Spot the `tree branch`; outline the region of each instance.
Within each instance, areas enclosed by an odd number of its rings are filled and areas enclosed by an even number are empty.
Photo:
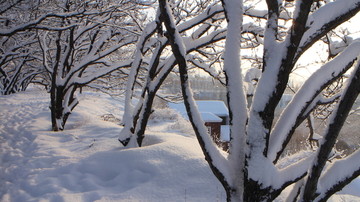
[[[331,151],[336,142],[337,138],[344,123],[360,91],[360,62],[358,61],[349,84],[345,90],[341,99],[337,107],[334,111],[328,127],[324,134],[323,138],[322,143],[319,148],[314,163],[311,168],[307,179],[305,185],[302,197],[304,201],[313,201],[318,194],[316,193],[318,181],[330,154]],[[339,184],[344,184],[350,182],[350,181],[346,179]],[[330,188],[334,191],[339,188],[335,186]],[[356,173],[360,171],[352,171]]]
[[[339,55],[319,69],[305,82],[301,88],[295,95],[292,102],[290,102],[281,115],[280,118],[275,125],[270,137],[270,145],[272,145],[269,151],[268,156],[271,160],[275,162],[278,160],[285,148],[297,126],[306,118],[306,113],[310,113],[309,106],[315,106],[313,102],[323,89],[324,89],[335,80],[344,73],[353,65],[354,61],[358,56],[358,52],[356,50],[360,50],[360,42],[352,44]],[[314,89],[311,91],[308,89]]]
[[[230,187],[226,175],[226,173],[224,177],[224,171],[219,170],[222,166],[223,168],[226,161],[208,135],[204,124],[198,124],[203,122],[198,111],[189,88],[189,84],[187,72],[187,66],[185,56],[186,50],[178,31],[176,28],[171,12],[166,0],[159,0],[160,9],[162,17],[167,30],[168,34],[167,36],[170,42],[174,55],[179,66],[180,76],[184,101],[189,118],[195,131],[197,137],[206,159],[209,164],[211,169],[215,175],[225,187]]]

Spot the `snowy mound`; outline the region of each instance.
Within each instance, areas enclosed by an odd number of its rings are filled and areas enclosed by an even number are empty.
[[[118,123],[123,112],[122,101],[114,99],[106,95],[88,92],[79,95],[80,103],[71,116],[63,132],[50,132],[49,94],[41,91],[33,90],[26,92],[0,97],[0,201],[22,202],[31,201],[197,201],[225,201],[226,197],[223,188],[211,172],[198,145],[196,138],[192,135],[185,135],[181,132],[172,129],[177,120],[173,118],[167,120],[158,118],[149,125],[143,148],[124,149],[117,140],[121,127]],[[334,196],[332,201],[354,201],[359,200],[360,181],[358,180],[344,190],[341,195]]]
[[[122,102],[105,95],[93,93],[87,93],[80,95],[80,103],[71,116],[63,132],[50,132],[49,96],[46,92],[31,91],[23,93],[0,97],[1,118],[0,133],[0,201],[14,201],[19,202],[44,200],[49,201],[155,201],[161,199],[165,201],[211,201],[217,199],[221,201],[225,201],[225,195],[221,185],[212,174],[205,161],[195,137],[177,134],[173,130],[167,131],[169,125],[177,121],[158,123],[149,129],[142,148],[124,149],[116,139],[122,127],[111,121],[104,121],[101,117],[105,114],[112,114],[120,120],[122,112]]]

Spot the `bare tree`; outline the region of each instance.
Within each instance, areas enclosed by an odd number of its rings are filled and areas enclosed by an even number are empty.
[[[35,76],[40,73],[41,69],[35,64],[39,63],[36,57],[33,57],[33,54],[36,54],[33,47],[36,42],[35,34],[34,33],[30,36],[26,36],[23,34],[17,34],[11,37],[0,37],[1,43],[2,41],[0,60],[0,84],[1,94],[7,95],[13,93],[20,91],[24,91],[28,85]]]
[[[44,25],[50,25],[58,29],[45,30],[39,33],[39,41],[43,56],[43,65],[49,73],[51,81],[50,95],[51,99],[50,105],[53,131],[63,130],[68,117],[78,102],[75,94],[78,89],[103,76],[120,69],[126,74],[125,67],[129,67],[132,61],[128,59],[131,55],[129,53],[137,39],[137,34],[142,28],[133,21],[137,6],[130,1],[123,1],[119,6],[111,1],[105,2],[101,1],[83,2],[64,1],[60,2],[63,18],[48,18],[43,21]],[[78,15],[74,16],[68,13],[76,13],[77,11]]]
[[[37,48],[36,32],[31,30],[25,31],[29,21],[35,21],[36,5],[26,5],[26,1],[18,0],[16,1],[1,1],[0,4],[1,8],[0,13],[0,84],[1,94],[9,94],[24,90],[25,90],[34,77],[41,72],[40,60],[36,56],[39,51]]]
[[[329,3],[321,3],[308,0],[296,0],[292,13],[286,10],[284,5],[291,2],[267,1],[267,9],[266,24],[264,34],[264,51],[262,69],[262,74],[257,84],[251,108],[247,110],[246,98],[243,86],[242,71],[240,60],[241,34],[244,28],[243,21],[244,8],[242,1],[232,0],[222,0],[227,22],[227,32],[224,59],[224,68],[226,79],[228,103],[230,114],[230,131],[231,135],[229,153],[225,154],[215,145],[208,134],[195,104],[188,81],[188,45],[179,28],[174,17],[174,13],[167,1],[159,1],[161,16],[157,19],[165,25],[167,36],[179,69],[183,96],[188,115],[206,159],[212,171],[225,188],[228,201],[271,201],[281,194],[284,189],[290,185],[294,185],[293,190],[288,197],[288,201],[325,201],[333,194],[341,189],[360,174],[360,154],[359,150],[344,159],[330,163],[328,159],[347,116],[360,91],[360,63],[359,59],[360,43],[355,42],[348,46],[340,53],[317,70],[303,85],[296,93],[294,97],[284,110],[278,121],[274,122],[275,110],[285,90],[289,80],[289,76],[300,56],[308,50],[313,44],[335,28],[358,13],[360,9],[360,0],[339,0]],[[305,120],[317,105],[331,102],[338,99],[316,152],[282,168],[279,163],[285,148],[294,134],[295,129]],[[346,81],[346,85],[338,94],[328,97],[323,97],[322,91],[347,72],[351,75]],[[280,27],[280,22],[284,12],[289,13],[289,27]],[[341,169],[346,165],[347,170]]]
[[[123,145],[141,146],[145,133],[147,122],[152,110],[152,104],[155,96],[161,96],[158,92],[163,82],[171,72],[180,72],[175,66],[176,62],[175,56],[171,54],[169,41],[166,36],[169,32],[163,32],[163,28],[161,24],[162,14],[158,11],[157,17],[155,21],[148,24],[138,42],[134,60],[127,85],[125,104],[124,120],[124,128],[121,132],[119,140]],[[225,19],[223,12],[223,8],[215,1],[207,1],[209,2],[198,1],[188,2],[176,1],[172,8],[173,12],[178,13],[178,17],[176,21],[179,32],[185,40],[187,56],[187,60],[192,64],[190,68],[200,68],[216,79],[222,81],[222,76],[215,67],[221,59],[221,52],[218,47],[221,47],[227,31],[220,26]],[[242,33],[251,33],[261,36],[263,29],[256,25],[247,24],[247,26]],[[139,78],[144,76],[141,70],[145,71],[145,81],[141,83],[141,93],[136,104],[133,104],[134,100],[136,84],[138,84]],[[199,14],[194,16],[194,12]]]

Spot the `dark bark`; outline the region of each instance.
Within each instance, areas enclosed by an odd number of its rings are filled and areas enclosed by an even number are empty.
[[[155,53],[155,57],[156,57],[155,61],[150,69],[152,70],[148,73],[150,80],[146,85],[143,92],[142,97],[145,98],[145,103],[140,107],[138,111],[134,113],[133,122],[133,128],[130,129],[132,134],[136,134],[138,144],[140,147],[145,136],[145,131],[151,112],[152,104],[157,92],[173,68],[176,64],[176,62],[172,63],[170,68],[159,78],[158,83],[156,83],[154,89],[150,90],[149,88],[153,81],[156,77],[162,68],[168,64],[164,64],[161,66],[159,66],[160,61],[160,57],[162,52],[168,43],[168,41],[162,44],[157,53]],[[224,38],[224,37],[213,36],[215,37],[213,39],[199,46],[194,48],[187,51],[188,53],[196,50],[207,45],[220,40]],[[130,137],[123,139],[118,139],[125,147],[129,143]],[[137,125],[140,124],[137,131],[136,132]],[[144,109],[143,113],[140,112]],[[212,13],[209,17],[213,15]],[[138,119],[141,117],[141,120]],[[141,45],[144,46],[144,44]]]
[[[272,201],[271,196],[271,190],[268,186],[268,188],[262,188],[260,184],[257,182],[250,179],[249,179],[245,181],[246,186],[244,186],[244,202],[253,202],[268,201],[268,202]]]
[[[51,100],[51,104],[50,108],[51,110],[52,130],[55,131],[63,130],[67,121],[67,120],[70,115],[72,110],[76,107],[78,103],[76,100],[75,96],[74,96],[77,89],[75,86],[70,92],[62,86],[55,86],[55,87],[51,89],[50,94]],[[70,97],[68,102],[66,103],[65,97],[67,93],[70,93]],[[70,111],[66,111],[64,110],[64,106],[71,106]],[[58,121],[56,120],[60,120],[60,124]]]
[[[301,112],[298,116],[296,120],[296,122],[292,128],[286,136],[286,138],[282,145],[282,146],[281,150],[277,153],[275,160],[272,162],[276,163],[279,159],[283,153],[288,143],[289,143],[293,133],[294,133],[296,129],[310,114],[313,110],[314,109],[309,110],[309,107],[317,96],[327,87],[330,85],[339,78],[354,65],[354,61],[350,61],[343,69],[339,74],[335,75],[333,75],[333,78],[329,79],[324,85],[319,87],[317,91],[318,92],[314,94],[313,97],[310,102],[305,103]],[[313,106],[316,107],[316,105]]]
[[[297,61],[304,52],[308,49],[316,42],[326,35],[326,34],[354,16],[360,11],[360,4],[357,4],[357,5],[347,12],[331,21],[327,23],[316,32],[312,35],[308,37],[306,41],[302,46],[298,48],[298,51],[295,57],[294,62],[298,62]]]
[[[155,95],[156,92],[149,92],[149,93],[146,99],[144,107],[142,112],[140,112],[142,115],[140,120],[138,120],[138,122],[135,128],[139,127],[139,131],[135,131],[136,133],[138,146],[139,145],[141,148],[143,140],[145,136],[145,132],[146,126],[152,111],[152,106]]]
[[[28,85],[32,80],[39,72],[33,72],[36,70],[29,68],[31,67],[24,68],[26,67],[26,63],[34,59],[29,58],[29,54],[24,56],[20,56],[18,57],[22,59],[16,64],[15,70],[11,72],[7,72],[2,68],[0,67],[1,80],[0,81],[3,87],[3,89],[1,89],[1,93],[5,95],[16,93],[20,91],[25,91]],[[6,67],[7,63],[12,60],[16,60],[17,58],[15,57],[13,58],[8,60],[4,59],[1,61],[3,61],[0,65]]]
[[[264,156],[267,156],[267,152],[269,145],[269,138],[272,125],[274,118],[274,113],[277,106],[282,96],[285,91],[289,79],[289,75],[295,64],[294,59],[296,53],[298,49],[299,44],[305,31],[306,23],[310,10],[313,0],[303,0],[300,4],[300,11],[298,15],[294,20],[293,26],[291,28],[289,38],[290,36],[289,43],[286,48],[286,55],[281,58],[283,58],[280,65],[280,69],[277,75],[276,80],[278,81],[276,86],[271,95],[265,107],[262,111],[258,112],[259,116],[262,118],[264,127],[269,131],[266,135],[266,144],[264,152]],[[264,61],[263,71],[268,67],[265,59]],[[276,8],[269,11],[269,16],[270,15],[274,15],[270,12],[277,12]],[[267,2],[273,2],[272,0]]]
[[[205,148],[205,142],[203,141],[199,132],[198,126],[194,123],[190,105],[188,100],[190,95],[188,94],[189,80],[188,82],[187,66],[186,59],[181,53],[179,46],[176,42],[175,35],[176,32],[175,25],[172,25],[169,14],[166,10],[166,6],[167,2],[166,0],[159,0],[159,4],[162,17],[161,17],[166,27],[168,33],[167,36],[170,42],[172,49],[174,55],[179,68],[181,84],[182,93],[183,93],[184,102],[189,118],[198,140],[201,147],[205,156],[206,161],[209,163],[211,169],[214,174],[218,179],[225,189],[227,196],[227,200],[229,201],[231,200],[231,196],[236,190],[233,189],[226,180],[224,175],[222,173],[212,162],[213,161],[211,156]]]
[[[50,108],[51,110],[52,126],[52,130],[55,131],[63,130],[66,120],[69,115],[70,114],[64,114],[64,109],[63,105],[65,93],[64,95],[64,87],[62,86],[56,86],[51,90],[50,95],[51,93],[51,104]],[[61,120],[61,122],[60,123],[56,120]]]
[[[63,68],[64,71],[68,71],[67,70],[66,60],[64,64],[60,64],[62,52],[63,51],[61,41],[62,32],[59,32],[57,40],[55,41],[56,47],[55,63],[51,77],[50,101],[51,118],[52,126],[52,130],[55,131],[63,130],[67,120],[71,112],[64,112],[64,106],[68,106],[76,101],[74,95],[78,85],[74,84],[72,89],[67,88],[63,85],[58,85],[56,81],[60,77],[64,78],[66,75],[59,75],[59,68]],[[66,103],[65,97],[67,93],[70,93],[68,103]],[[73,110],[77,103],[75,103],[69,111]],[[71,52],[69,50],[68,54]],[[69,92],[67,91],[72,90]]]
[[[247,178],[247,172],[249,171],[245,171],[244,193],[244,202],[265,201],[270,201],[268,202],[275,200],[282,192],[285,188],[294,183],[295,183],[305,177],[307,173],[306,172],[297,178],[291,181],[285,182],[281,187],[277,189],[273,189],[272,187],[265,187],[265,188],[258,182],[251,179]]]
[[[134,125],[135,129],[138,128],[136,132],[137,142],[140,147],[145,136],[145,131],[148,120],[152,112],[152,107],[153,103],[157,90],[156,88],[155,91],[154,91],[150,89],[150,84],[156,76],[156,71],[159,65],[161,53],[164,49],[166,45],[167,44],[160,44],[161,47],[158,50],[156,54],[148,75],[148,79],[142,96],[145,98],[145,103],[143,106],[143,111],[138,111],[143,115],[139,115],[142,117],[139,121],[138,119],[139,125]],[[162,85],[160,83],[158,86]],[[137,118],[139,117],[138,115]]]
[[[56,119],[59,117],[58,112],[62,110],[58,109],[57,110],[58,100],[58,87],[56,81],[56,77],[57,77],[60,60],[61,54],[61,45],[60,43],[62,32],[58,32],[58,37],[55,43],[56,43],[56,50],[55,63],[53,69],[53,71],[51,76],[51,80],[50,99],[50,108],[51,112],[52,130],[54,131],[58,131],[62,129],[58,126]]]
[[[360,167],[358,170],[354,172],[351,176],[345,179],[344,179],[336,184],[329,190],[325,193],[324,197],[320,198],[316,199],[321,202],[325,202],[334,194],[339,191],[340,191],[353,180],[357,178],[360,174]]]
[[[328,129],[324,137],[324,142],[320,146],[319,151],[317,155],[317,159],[316,164],[313,165],[311,169],[307,180],[304,189],[304,195],[303,197],[304,201],[312,201],[317,197],[316,189],[318,181],[326,163],[328,159],[330,153],[336,142],[341,129],[360,91],[360,64],[358,62],[356,72],[338,105],[335,116],[332,121],[329,125]],[[333,193],[338,189],[333,188]],[[329,192],[330,197],[331,192]]]

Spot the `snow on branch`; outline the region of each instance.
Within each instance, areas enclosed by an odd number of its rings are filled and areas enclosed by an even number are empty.
[[[81,15],[85,12],[83,11],[74,11],[76,12],[60,13],[52,13],[46,14],[42,16],[37,19],[27,23],[19,25],[16,26],[8,29],[0,29],[0,36],[10,36],[18,32],[27,30],[33,28],[47,29],[51,29],[52,28],[51,26],[47,27],[43,26],[38,26],[39,24],[48,18],[52,17],[61,18],[65,18],[72,17],[76,16]],[[59,29],[54,27],[53,27],[55,29]]]
[[[126,67],[130,67],[132,60],[129,60],[120,62],[117,63],[113,63],[111,66],[102,68],[95,68],[94,71],[88,72],[82,76],[80,77],[76,77],[73,84],[79,84],[84,85],[89,83],[99,78],[116,70],[122,68]]]
[[[183,41],[185,45],[187,54],[197,50],[198,49],[207,45],[223,39],[226,37],[226,30],[224,29],[220,29],[222,30],[217,30],[207,35],[197,39],[193,40],[193,39],[189,37],[187,38],[183,38]],[[152,83],[150,89],[154,89],[160,87],[157,85],[161,83],[161,82],[171,70],[174,65],[175,67],[175,58],[172,54],[171,56],[159,65],[160,67],[157,73],[157,77],[155,79]]]
[[[188,57],[188,61],[194,65],[195,66],[203,70],[207,73],[213,78],[219,80],[223,85],[224,83],[220,77],[220,75],[218,71],[217,72],[215,68],[213,68],[213,66],[217,61],[218,63],[218,59],[216,59],[212,61],[204,61],[199,58],[196,57],[196,55],[190,55],[192,56]]]
[[[268,10],[264,9],[260,9],[256,8],[253,6],[246,6],[244,9],[244,15],[255,18],[262,19],[267,19],[268,14]],[[286,20],[291,20],[292,18],[291,13],[285,12],[280,12],[279,17],[279,19]],[[275,0],[274,2],[276,2]]]
[[[309,155],[309,156],[302,159],[286,167],[279,170],[271,177],[273,178],[271,181],[274,192],[279,192],[276,194],[278,194],[288,186],[296,182],[304,177],[307,173],[309,167],[309,163],[313,162],[314,156],[315,155]]]
[[[148,49],[148,46],[151,46],[159,41],[161,41],[162,46],[164,46],[168,43],[162,39],[165,39],[165,37],[159,37],[155,42],[151,42],[147,45],[144,45],[147,41],[153,34],[157,28],[156,22],[150,22],[144,30],[142,35],[139,40],[137,44],[137,48],[129,77],[129,82],[127,82],[126,101],[125,103],[132,103],[128,101],[132,95],[132,89],[135,83],[137,73],[141,63],[143,60],[143,52]],[[189,20],[179,24],[177,28],[179,32],[183,32],[194,27],[199,24],[205,21],[218,13],[222,12],[222,7],[214,5],[210,7],[203,13]],[[160,81],[164,79],[164,76],[168,74],[171,70],[174,65],[175,58],[171,57],[162,64],[160,64],[156,74],[158,75],[155,79],[155,81],[151,82],[149,89],[155,89],[159,87]],[[202,40],[204,41],[197,40],[198,43],[193,44],[191,43],[187,44],[187,50],[189,51],[194,49],[197,47],[196,45],[206,45],[205,41],[209,41],[209,39],[219,40],[225,37],[225,35],[221,33],[225,31],[216,31],[206,38]],[[124,116],[130,117],[129,116],[130,105],[125,108]],[[152,56],[156,58],[156,55]]]
[[[199,48],[215,42],[224,39],[226,35],[226,31],[225,29],[221,29],[210,33],[210,34],[194,40],[189,37],[190,38],[185,38],[183,39],[186,46],[187,51],[193,51]]]
[[[328,161],[329,156],[336,142],[339,135],[341,129],[360,91],[360,63],[358,60],[353,70],[347,86],[344,90],[343,94],[341,98],[333,112],[330,117],[328,126],[325,131],[321,140],[320,145],[316,153],[316,157],[309,170],[308,179],[307,177],[306,181],[301,197],[304,201],[308,201],[313,200],[317,197],[317,193],[318,183],[321,176],[323,172],[325,166]],[[332,187],[328,187],[326,191],[325,197],[329,197],[335,192],[339,190],[348,183],[359,174],[359,165],[358,160],[349,165],[349,169],[342,175],[343,179],[336,179],[337,182],[331,183]],[[356,159],[358,159],[358,155],[356,155]]]
[[[18,0],[14,2],[7,2],[11,4],[7,5],[1,5],[6,7],[1,8],[0,13],[0,15],[2,15],[6,12],[10,10],[10,9],[14,7],[23,1],[24,0]]]
[[[128,144],[124,142],[126,139],[130,138],[131,134],[130,130],[133,128],[133,124],[132,119],[133,121],[132,113],[133,115],[134,111],[132,104],[132,99],[134,87],[136,83],[136,80],[143,58],[144,51],[146,47],[145,46],[146,41],[154,34],[157,27],[156,23],[152,22],[147,25],[143,31],[142,35],[139,38],[137,43],[135,52],[133,60],[131,64],[131,67],[126,86],[125,103],[124,113],[123,117],[124,123],[124,128],[121,132],[120,134],[119,141],[124,144]]]
[[[303,36],[298,49],[296,57],[298,59],[302,54],[306,50],[310,47],[318,40],[331,30],[341,24],[355,15],[360,11],[360,0],[337,0],[327,4],[323,6],[309,16],[307,23],[307,29]]]
[[[352,154],[344,159],[338,160],[333,163],[329,167],[320,178],[319,183],[318,189],[317,193],[320,195],[316,198],[317,201],[326,200],[334,193],[341,190],[346,185],[351,181],[360,175],[360,167],[358,163],[360,162],[360,150],[358,150]]]
[[[359,55],[360,45],[360,41],[351,45],[347,48],[339,55],[319,69],[307,80],[295,95],[292,100],[284,110],[270,135],[270,143],[271,147],[268,152],[268,157],[273,161],[277,161],[291,137],[291,136],[295,129],[306,117],[305,113],[309,107],[322,90],[336,78],[348,70]]]
[[[243,29],[242,25],[243,21],[243,5],[241,1],[235,1],[227,0],[223,1],[224,7],[228,22],[224,56],[224,71],[226,78],[227,95],[230,120],[230,137],[229,160],[239,166],[233,170],[241,170],[245,163],[245,153],[246,147],[245,140],[247,117],[248,114],[247,109],[247,103],[243,84],[243,80],[241,72],[242,71],[240,59],[241,39],[241,34]],[[234,176],[241,184],[244,181],[243,176],[239,173]],[[243,190],[239,189],[240,193],[242,195]]]
[[[197,136],[205,157],[214,173],[219,179],[224,186],[229,186],[230,177],[226,167],[227,162],[220,150],[214,143],[209,135],[192,96],[192,93],[190,89],[189,84],[187,72],[186,55],[186,48],[180,35],[176,27],[172,13],[170,8],[166,1],[160,1],[159,2],[161,14],[164,23],[168,32],[167,36],[169,40],[175,57],[179,67],[181,83],[185,106],[190,120]]]
[[[46,37],[47,37],[49,33],[47,32],[45,32],[42,36],[38,36],[39,46],[42,52],[42,61],[43,65],[48,72],[51,73],[53,72],[52,67],[50,67],[50,63],[49,58],[51,56],[47,55],[51,52],[48,50],[50,50],[46,42]]]
[[[93,48],[90,53],[83,58],[80,62],[73,66],[69,73],[67,74],[65,78],[64,78],[66,82],[70,81],[73,76],[78,72],[83,71],[88,67],[93,64],[96,64],[98,62],[104,63],[106,67],[108,65],[107,64],[106,60],[102,61],[100,60],[103,58],[118,50],[119,49],[135,42],[134,40],[130,39],[112,46],[104,50],[100,51],[100,47],[102,47],[106,40],[107,40],[112,36],[104,34],[101,38],[94,46],[98,48]],[[93,78],[96,78],[96,75],[103,75],[102,71],[99,74],[98,73],[94,74]],[[116,64],[115,66],[111,65],[113,69],[114,70],[118,68]],[[104,72],[108,72],[111,67],[110,67]],[[86,81],[90,80],[94,80],[89,78],[90,79],[86,79]],[[82,83],[88,83],[86,82],[79,82]],[[119,66],[123,66],[122,64]]]
[[[207,10],[193,18],[184,22],[177,26],[179,33],[181,33],[199,24],[200,24],[210,18],[219,13],[223,12],[223,10],[222,6],[218,5],[212,5],[214,6],[209,6]]]

